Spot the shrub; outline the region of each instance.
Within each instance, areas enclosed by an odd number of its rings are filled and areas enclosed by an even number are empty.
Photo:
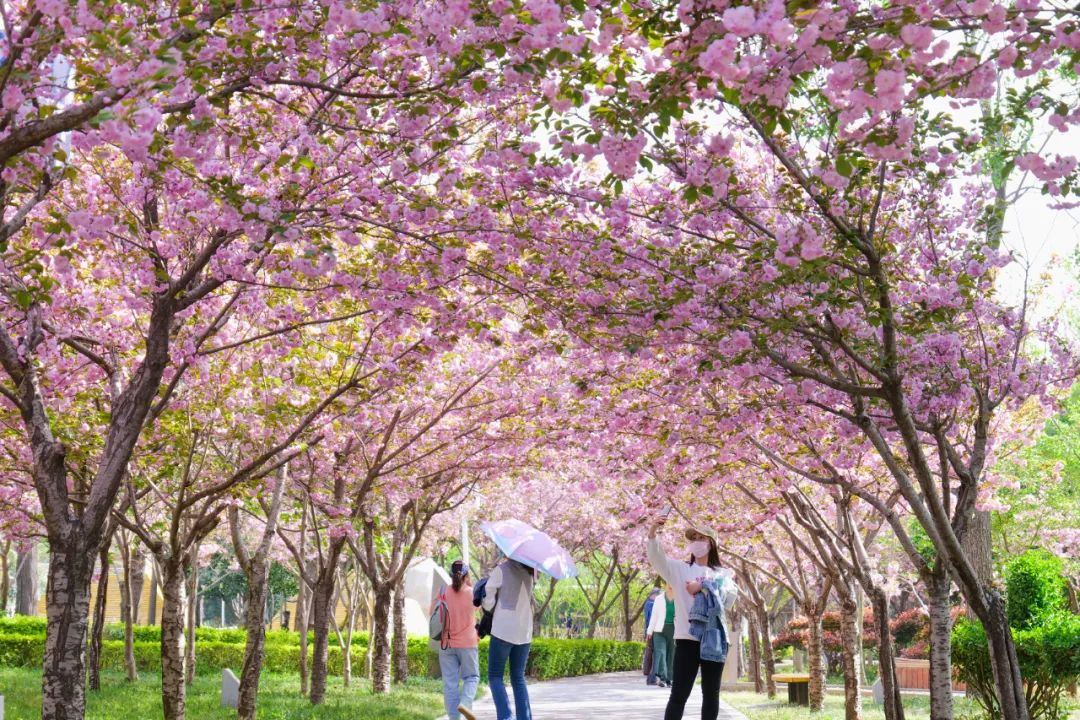
[[[1039,625],[1025,629],[1015,629],[1013,633],[1027,700],[1032,720],[1059,720],[1065,717],[1060,701],[1067,687],[1080,677],[1080,617],[1067,612],[1060,612],[1044,617]],[[952,630],[953,663],[960,679],[975,690],[976,698],[991,719],[1001,718],[984,628],[978,621],[961,619]]]
[[[600,640],[576,640],[546,639],[536,641],[531,652],[528,671],[531,676],[540,680],[633,669],[640,666],[644,647],[644,643]]]
[[[33,667],[40,668],[43,662],[44,648],[44,635],[30,635],[8,634],[0,634],[0,665],[7,667]]]
[[[632,670],[640,668],[644,649],[644,643],[603,640],[535,638],[532,645],[526,671],[529,677],[544,680],[598,673]],[[487,679],[489,640],[486,638],[479,643],[480,677]],[[410,665],[412,662],[412,649],[410,645]]]
[[[1027,629],[1039,623],[1041,619],[1064,609],[1067,599],[1062,560],[1046,551],[1039,549],[1024,553],[1010,561],[1005,570],[1006,580],[1007,610],[1010,627],[1018,629]]]
[[[46,632],[46,618],[42,617],[16,615],[12,617],[0,617],[0,636],[5,635],[14,635],[29,636],[40,635],[44,636]]]
[[[789,648],[804,650],[804,641],[800,632],[787,631],[779,633],[773,640],[772,643],[774,650],[783,650]]]
[[[905,648],[915,643],[918,636],[929,633],[929,615],[921,608],[912,608],[899,613],[889,624],[891,633],[898,648]]]
[[[908,659],[929,659],[930,655],[930,644],[928,640],[918,640],[903,648],[900,652],[898,656]]]
[[[536,638],[533,642],[526,671],[531,678],[549,679],[640,668],[644,643],[601,640],[577,640]],[[200,628],[196,630],[196,674],[207,674],[230,668],[238,672],[243,662],[245,636],[243,631]],[[29,634],[0,632],[0,666],[40,668],[43,660],[44,644],[44,621],[34,623],[17,623],[8,626],[41,631]],[[285,631],[267,632],[263,667],[265,672],[295,673],[299,665],[300,652],[298,635]],[[134,648],[137,668],[143,672],[157,672],[160,668],[160,627],[138,626]],[[410,675],[429,676],[433,667],[438,667],[437,652],[431,651],[426,638],[409,638],[408,659]],[[121,626],[110,626],[102,647],[102,668],[109,670],[124,671],[124,646]],[[367,633],[358,633],[354,638],[351,655],[353,675],[358,676],[366,673],[367,649]],[[340,675],[343,668],[343,653],[333,642],[328,651],[328,669],[331,674]],[[487,676],[488,639],[480,644],[481,677]]]

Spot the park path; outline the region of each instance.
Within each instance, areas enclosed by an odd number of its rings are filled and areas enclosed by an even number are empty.
[[[609,718],[620,720],[661,720],[669,694],[668,690],[653,686],[647,686],[640,672],[621,672],[528,683],[534,720],[601,720]],[[497,720],[489,692],[485,697],[477,702],[474,711],[479,720]],[[701,695],[697,687],[686,705],[685,720],[695,720],[700,717]],[[720,720],[748,720],[745,716],[735,710],[721,699]]]

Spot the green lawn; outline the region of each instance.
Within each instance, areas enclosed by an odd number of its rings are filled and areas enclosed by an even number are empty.
[[[722,692],[721,697],[733,706],[738,708],[752,720],[803,720],[811,717],[808,708],[788,705],[786,701],[786,686],[781,685],[777,697],[774,701],[769,701],[767,697],[750,692]],[[904,697],[905,720],[929,720],[929,697]],[[823,711],[813,716],[814,720],[844,720],[844,701],[842,696],[827,694]],[[862,719],[867,720],[884,720],[884,713],[868,698],[864,698]],[[957,698],[956,714],[961,715],[970,708],[966,700]]]
[[[325,704],[315,709],[299,694],[299,676],[263,674],[259,702],[259,720],[358,720],[432,720],[443,713],[440,680],[412,679],[405,686],[395,687],[389,696],[372,696],[368,683],[360,680],[347,690],[341,687],[340,678],[331,678]],[[138,684],[129,684],[122,673],[104,673],[101,693],[88,692],[87,720],[153,720],[162,716],[159,679],[154,673],[143,673]],[[39,720],[41,699],[40,672],[28,669],[2,668],[0,672],[0,691],[5,701],[5,720]],[[235,711],[220,706],[220,675],[197,676],[188,694],[187,717],[198,720],[235,719]]]
[[[765,695],[759,695],[752,692],[721,692],[721,698],[744,713],[751,720],[835,720],[844,720],[844,701],[842,696],[827,694],[822,713],[811,715],[807,708],[788,705],[786,701],[786,686],[781,685],[776,699],[770,702]],[[929,709],[929,698],[925,696],[905,696],[905,720],[930,720]],[[981,717],[978,706],[964,698],[955,698],[955,717]],[[884,713],[868,698],[863,698],[863,720],[884,720]],[[1070,720],[1080,720],[1080,709],[1070,714]]]

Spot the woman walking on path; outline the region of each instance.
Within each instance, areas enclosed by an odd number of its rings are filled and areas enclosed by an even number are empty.
[[[433,613],[440,600],[445,601],[447,610],[439,656],[439,661],[443,682],[444,702],[449,720],[458,720],[461,716],[468,720],[477,720],[471,711],[479,680],[478,637],[475,625],[475,612],[469,566],[461,560],[455,560],[451,566],[452,583],[434,602],[429,614]]]
[[[726,629],[724,625],[724,610],[733,605],[737,592],[728,572],[721,569],[715,531],[700,525],[688,528],[685,534],[690,558],[688,562],[667,556],[657,534],[664,521],[660,520],[651,529],[647,545],[648,559],[673,590],[675,648],[671,694],[663,720],[681,720],[686,703],[693,689],[699,668],[702,676],[702,720],[716,720],[719,713],[719,693],[726,649]],[[695,627],[701,639],[692,634],[691,619],[693,611]],[[708,630],[702,631],[702,622]]]
[[[534,571],[529,566],[508,558],[493,571],[486,584],[483,608],[493,612],[488,669],[489,684],[498,720],[532,720],[531,710],[525,678],[525,670],[531,646],[532,634]],[[515,712],[511,711],[503,677],[508,662],[514,697]]]
[[[655,599],[647,632],[653,646],[653,656],[652,675],[657,678],[657,684],[661,687],[670,687],[673,679],[673,664],[675,648],[674,639],[674,622],[675,610],[672,585],[668,584],[665,593],[659,594]]]

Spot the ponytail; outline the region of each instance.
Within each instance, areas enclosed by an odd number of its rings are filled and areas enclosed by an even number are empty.
[[[452,587],[455,592],[459,592],[463,587],[465,578],[469,576],[470,570],[469,566],[462,560],[456,560],[451,564],[450,571],[452,582]]]

